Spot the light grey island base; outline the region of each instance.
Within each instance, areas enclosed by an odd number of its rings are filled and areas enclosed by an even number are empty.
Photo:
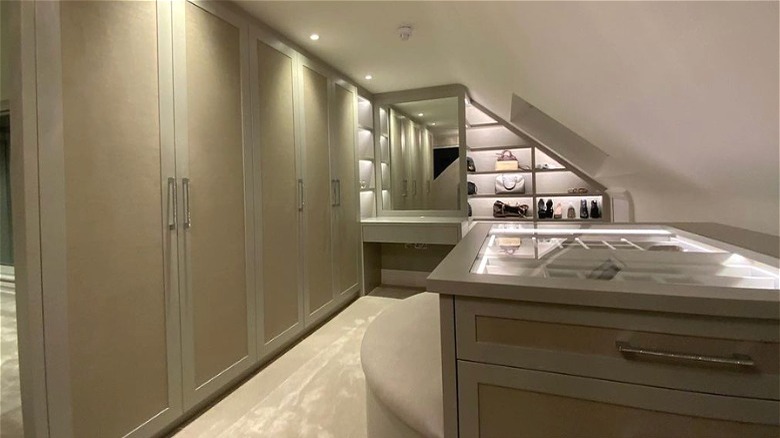
[[[428,290],[440,294],[445,437],[554,436],[594,436],[780,437],[779,323],[778,263],[770,235],[764,238],[729,227],[729,244],[713,239],[713,233],[724,231],[717,224],[592,226],[583,234],[558,227],[539,226],[539,235],[529,225],[512,227],[525,229],[496,230],[492,224],[477,224],[428,278]],[[597,234],[605,229],[630,231],[631,250],[616,230],[614,236]],[[679,252],[661,254],[650,249],[656,245],[679,246]],[[652,280],[634,281],[650,271]],[[520,255],[527,244],[528,256]],[[657,236],[642,236],[643,230]]]

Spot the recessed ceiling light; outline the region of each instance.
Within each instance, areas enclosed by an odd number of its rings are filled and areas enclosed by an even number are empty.
[[[436,122],[432,122],[431,125],[432,126],[436,126]]]
[[[366,76],[365,74],[365,79],[368,80],[369,80],[373,79],[373,76],[369,74],[367,74]]]
[[[424,113],[418,113],[417,116],[419,117],[423,117],[424,115]]]
[[[320,39],[320,36],[318,34],[314,33],[312,34],[311,34],[309,38],[314,41],[316,41]]]

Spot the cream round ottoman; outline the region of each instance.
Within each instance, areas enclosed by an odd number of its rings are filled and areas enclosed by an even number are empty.
[[[443,415],[439,304],[438,294],[422,293],[401,301],[382,312],[368,327],[361,346],[361,361],[366,380],[368,438],[396,438],[443,437]]]

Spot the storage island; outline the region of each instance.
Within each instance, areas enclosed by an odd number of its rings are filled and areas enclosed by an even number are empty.
[[[428,290],[440,294],[440,313],[445,437],[505,437],[510,430],[526,436],[726,436],[777,437],[780,433],[780,381],[778,377],[780,304],[777,247],[746,231],[714,225],[662,225],[477,223],[427,280]],[[711,233],[729,237],[729,243],[710,238]]]

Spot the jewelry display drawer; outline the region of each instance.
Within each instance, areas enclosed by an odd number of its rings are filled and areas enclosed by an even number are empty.
[[[457,298],[455,303],[457,359],[547,371],[696,392],[772,400],[780,400],[778,324],[770,321],[711,317],[504,301]]]

